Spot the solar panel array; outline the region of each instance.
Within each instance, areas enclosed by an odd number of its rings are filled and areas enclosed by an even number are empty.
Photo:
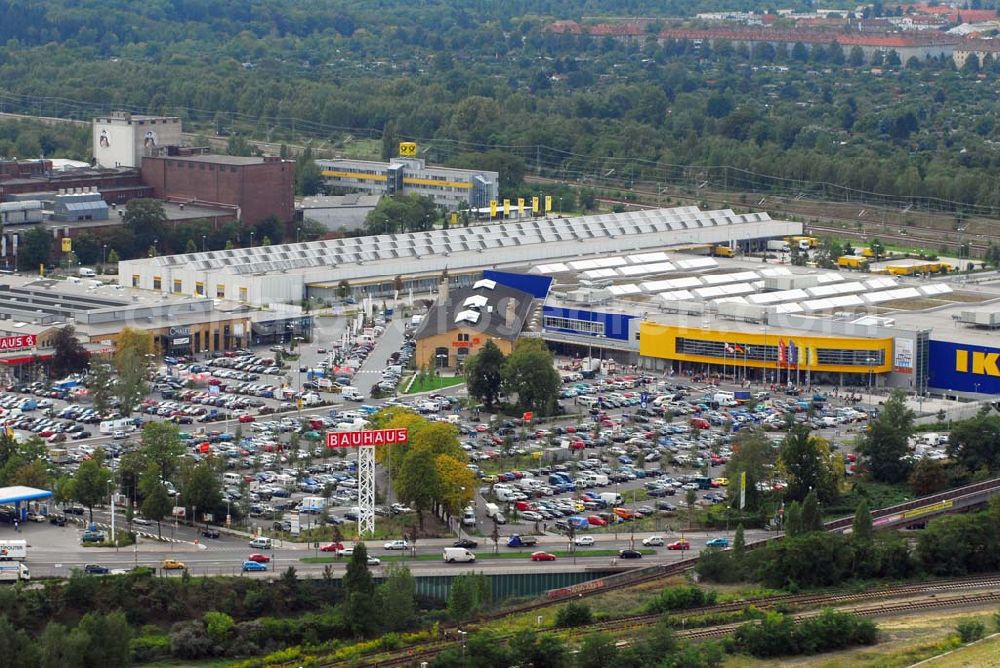
[[[525,246],[646,234],[654,234],[746,223],[771,221],[765,212],[737,214],[730,210],[702,211],[696,207],[669,208],[594,215],[574,218],[539,218],[523,221],[399,234],[367,236],[250,248],[224,250],[166,256],[153,259],[159,266],[207,271],[223,270],[238,274],[259,274],[372,262],[389,262],[435,255],[468,252],[493,253]],[[635,256],[638,264],[666,261],[662,254],[649,253]],[[621,257],[621,265],[629,263]],[[602,265],[588,268],[608,268]]]

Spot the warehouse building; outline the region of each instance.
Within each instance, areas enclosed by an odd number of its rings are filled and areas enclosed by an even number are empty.
[[[92,154],[98,166],[106,168],[128,167],[133,168],[141,168],[143,158],[158,154],[162,147],[171,146],[179,146],[182,142],[182,126],[180,118],[136,115],[126,112],[115,112],[108,116],[94,118],[92,122]]]
[[[359,191],[377,195],[414,194],[429,197],[437,204],[450,209],[456,209],[463,204],[474,209],[489,206],[490,201],[497,201],[499,193],[499,174],[495,172],[428,166],[423,159],[400,157],[383,162],[341,159],[316,161],[330,190]]]
[[[759,245],[769,238],[801,234],[802,223],[772,220],[765,212],[737,214],[730,210],[703,211],[694,206],[567,218],[538,218],[525,221],[420,232],[335,239],[283,245],[204,252],[122,261],[119,266],[119,281],[125,287],[186,294],[195,294],[198,285],[210,295],[256,305],[300,302],[307,297],[331,302],[347,294],[354,296],[435,293],[442,273],[447,269],[453,287],[472,285],[484,269],[513,268],[556,259],[596,257],[613,252],[639,253],[681,246],[706,248],[712,244]]]

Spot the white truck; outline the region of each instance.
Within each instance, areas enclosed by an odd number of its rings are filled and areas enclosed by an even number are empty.
[[[23,563],[5,563],[0,565],[0,582],[11,583],[22,581],[30,581],[30,575],[29,568]]]
[[[601,493],[599,496],[600,499],[610,506],[616,506],[622,504],[623,500],[621,494],[612,492],[610,493]]]
[[[99,429],[101,434],[112,434],[117,431],[128,432],[134,430],[134,425],[131,419],[120,418],[122,419],[109,420],[101,421]]]
[[[351,401],[363,401],[364,398],[354,386],[343,386],[341,389],[341,395],[344,400]]]
[[[487,517],[492,518],[501,512],[498,505],[493,503],[486,503],[485,505]]]
[[[27,559],[27,542],[24,540],[4,540],[0,542],[0,561],[23,561]]]
[[[788,242],[784,240],[768,240],[766,244],[766,249],[769,251],[790,252],[790,246]]]

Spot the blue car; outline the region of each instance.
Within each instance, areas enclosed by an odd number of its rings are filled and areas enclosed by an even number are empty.
[[[707,547],[716,547],[729,548],[729,539],[725,537],[717,537],[707,541],[706,544]]]
[[[247,560],[243,562],[242,567],[242,572],[263,571],[267,571],[268,569],[267,565],[259,562]]]

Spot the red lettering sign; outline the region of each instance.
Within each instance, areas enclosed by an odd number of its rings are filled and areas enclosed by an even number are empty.
[[[326,448],[338,448],[387,445],[392,444],[401,444],[408,441],[408,428],[396,428],[392,429],[369,430],[345,432],[326,432]]]
[[[18,335],[14,336],[0,338],[0,351],[16,350],[35,346],[38,338],[34,335]]]

